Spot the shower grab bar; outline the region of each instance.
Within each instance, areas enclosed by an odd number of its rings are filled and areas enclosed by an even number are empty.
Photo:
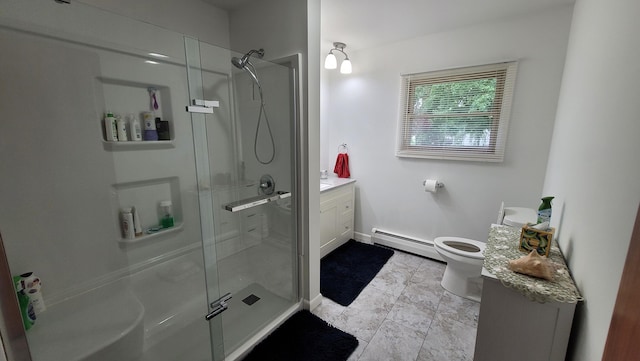
[[[236,212],[247,209],[262,205],[275,200],[287,198],[291,197],[291,193],[284,191],[278,191],[273,194],[253,197],[248,198],[234,202],[225,205],[224,209],[231,212]]]

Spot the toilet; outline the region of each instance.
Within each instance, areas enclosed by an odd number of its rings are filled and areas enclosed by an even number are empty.
[[[446,290],[458,296],[479,302],[482,289],[482,280],[480,276],[483,267],[485,243],[475,240],[456,237],[437,237],[434,241],[435,248],[439,255],[445,260],[447,264],[441,283],[442,287]]]
[[[482,278],[480,277],[484,260],[485,243],[475,240],[456,237],[437,237],[434,241],[435,249],[447,264],[441,284],[444,289],[458,296],[480,302],[482,287]],[[520,228],[528,223],[536,224],[537,213],[534,209],[518,207],[505,207],[503,202],[500,209],[497,223],[513,227]]]
[[[499,215],[498,224],[501,224],[518,228],[522,228],[527,223],[533,224],[537,223],[537,214],[536,210],[528,208],[516,207],[503,207],[503,211],[501,213],[502,216]]]

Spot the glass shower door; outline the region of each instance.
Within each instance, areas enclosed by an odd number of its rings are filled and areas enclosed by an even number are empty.
[[[241,346],[275,320],[280,319],[298,305],[297,246],[293,154],[294,123],[290,68],[252,59],[262,83],[274,143],[264,123],[258,129],[256,151],[263,159],[275,155],[272,164],[264,165],[255,160],[254,141],[259,103],[257,89],[245,72],[230,65],[230,58],[242,55],[187,39],[186,59],[184,35],[79,3],[68,6],[42,0],[11,3],[0,12],[0,44],[8,55],[0,57],[0,173],[10,175],[0,180],[0,231],[7,255],[5,280],[32,271],[42,279],[45,310],[38,311],[36,324],[24,332],[33,361],[125,360],[129,361],[218,360],[234,358]],[[125,119],[153,113],[169,132],[156,139],[134,140],[130,122],[127,141],[110,141],[103,120],[109,110]],[[142,232],[132,235],[124,233],[123,210],[135,206]],[[185,105],[207,108],[208,103],[192,105],[193,98],[218,100],[211,113],[186,113]],[[161,228],[160,205],[171,200],[174,225]],[[229,212],[225,206],[256,197],[270,202]],[[217,309],[229,308],[207,322],[204,315]],[[229,292],[232,299],[208,306]],[[272,181],[261,182],[263,175],[270,175]],[[23,332],[21,324],[11,325]],[[264,194],[271,187],[274,195]]]
[[[78,3],[68,6],[41,0],[6,4],[0,14],[0,46],[6,54],[0,58],[0,173],[7,175],[0,180],[0,231],[6,254],[4,280],[11,282],[11,277],[33,272],[42,280],[40,292],[45,306],[37,310],[35,324],[23,326],[15,295],[3,289],[3,298],[15,302],[13,329],[24,333],[32,361],[124,360],[133,361],[213,360],[210,344],[222,345],[220,333],[215,341],[203,316],[208,312],[202,242],[200,206],[191,119],[184,109],[189,97],[183,35]],[[144,141],[135,141],[135,118],[145,119],[149,113],[158,118],[160,131],[168,121],[169,132],[144,134]],[[117,142],[108,138],[104,113],[116,113],[125,124]],[[171,200],[173,223],[161,223],[160,205]],[[137,225],[125,219],[124,214],[135,206]],[[14,343],[1,328],[2,339],[13,347]],[[224,350],[214,346],[217,361]],[[206,277],[212,292],[212,278]]]
[[[241,354],[248,341],[275,321],[295,311],[299,306],[298,284],[295,173],[294,160],[296,115],[295,108],[295,73],[290,67],[264,61],[254,57],[247,58],[251,64],[251,72],[232,66],[232,58],[241,59],[243,55],[186,37],[185,44],[186,48],[196,164],[198,183],[211,332],[214,337],[213,352],[216,360],[226,357],[234,358]]]

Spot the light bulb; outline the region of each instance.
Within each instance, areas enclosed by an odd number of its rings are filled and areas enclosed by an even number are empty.
[[[337,60],[334,54],[330,52],[326,57],[324,65],[325,69],[336,69],[337,67]]]
[[[344,74],[348,74],[352,73],[352,65],[349,59],[347,58],[341,63],[340,72],[340,73]]]

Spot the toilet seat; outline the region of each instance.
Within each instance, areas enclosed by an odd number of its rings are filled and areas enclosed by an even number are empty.
[[[484,259],[485,243],[475,240],[457,237],[436,237],[434,241],[435,246],[447,252],[463,257],[474,259]],[[464,250],[464,248],[476,248],[477,251]],[[456,248],[456,244],[460,245],[460,248]]]

